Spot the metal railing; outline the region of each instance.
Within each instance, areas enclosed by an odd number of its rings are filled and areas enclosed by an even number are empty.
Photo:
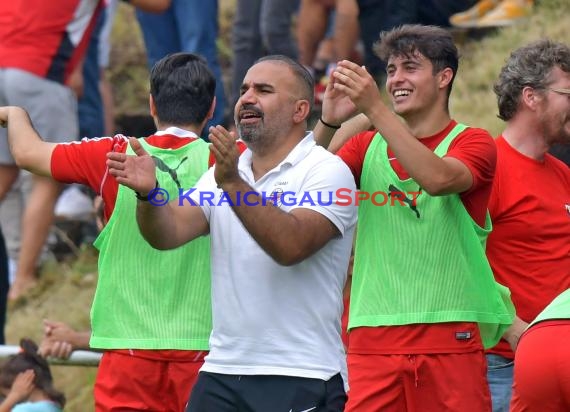
[[[52,358],[50,357],[47,359],[50,364],[55,365],[80,366],[98,366],[102,355],[102,353],[82,350],[77,350],[72,352],[71,356],[67,359]],[[12,355],[18,354],[21,350],[20,346],[16,345],[0,345],[0,359],[6,358]]]

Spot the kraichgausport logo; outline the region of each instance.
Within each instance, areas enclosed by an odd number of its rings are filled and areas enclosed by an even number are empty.
[[[189,205],[196,206],[256,206],[260,205],[264,206],[271,205],[278,207],[329,206],[333,205],[344,206],[358,206],[364,202],[370,202],[375,206],[402,206],[407,207],[419,217],[419,212],[416,207],[418,198],[421,194],[422,190],[405,192],[399,190],[391,184],[388,192],[382,191],[371,192],[354,190],[347,188],[340,188],[335,191],[324,191],[302,192],[287,191],[277,187],[272,192],[256,191],[237,192],[231,196],[228,192],[212,191],[199,191],[195,188],[185,189],[179,188],[175,202],[179,206]],[[155,206],[163,206],[169,203],[172,196],[168,191],[161,187],[157,187],[148,194],[148,202]]]

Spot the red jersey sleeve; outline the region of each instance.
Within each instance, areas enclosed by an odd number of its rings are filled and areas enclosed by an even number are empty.
[[[360,187],[360,179],[363,167],[364,159],[368,148],[373,138],[378,131],[375,130],[369,131],[362,132],[354,136],[341,147],[336,154],[348,165],[354,177],[357,187]]]
[[[487,131],[477,128],[467,128],[451,144],[445,157],[452,157],[461,161],[470,171],[473,177],[472,187],[467,191],[461,194],[461,198],[470,215],[479,225],[484,226],[487,207],[491,191],[496,162],[496,148],[494,140]],[[360,181],[365,155],[377,131],[366,131],[356,135],[346,142],[337,153],[349,167],[354,176],[357,186],[360,186]],[[408,178],[407,174],[396,161],[393,165],[400,178]],[[443,134],[431,142],[435,146],[447,135]],[[449,128],[454,126],[456,122],[451,122]],[[422,141],[425,145],[427,142]]]
[[[492,183],[495,172],[497,156],[497,151],[495,141],[486,130],[477,128],[468,128],[457,137],[451,144],[446,157],[452,157],[457,159],[467,166],[473,177],[473,185],[465,194],[476,190],[480,187],[488,185]]]
[[[451,144],[446,157],[452,157],[461,161],[470,171],[473,178],[473,183],[470,189],[461,194],[461,198],[466,208],[472,217],[480,226],[484,226],[487,209],[492,188],[493,180],[495,173],[497,155],[497,151],[495,142],[488,132],[483,129],[475,128],[468,128],[457,137]]]
[[[104,211],[105,219],[110,216],[114,206],[118,190],[118,184],[112,176],[108,175],[106,161],[108,151],[125,152],[129,139],[121,135],[113,137],[90,139],[84,139],[78,142],[73,142],[58,144],[53,151],[51,159],[51,174],[55,180],[65,183],[78,183],[88,186],[98,194],[102,196],[105,206]]]

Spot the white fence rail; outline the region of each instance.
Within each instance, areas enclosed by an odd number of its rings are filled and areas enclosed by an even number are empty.
[[[98,366],[102,354],[100,353],[88,351],[78,350],[72,353],[69,359],[65,360],[56,358],[48,358],[48,362],[53,365],[82,366]],[[0,360],[19,353],[21,349],[18,345],[0,345]]]

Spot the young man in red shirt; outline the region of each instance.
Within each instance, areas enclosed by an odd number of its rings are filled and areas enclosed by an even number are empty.
[[[91,348],[104,351],[95,384],[96,410],[183,410],[207,351],[211,324],[209,239],[205,237],[175,251],[157,251],[142,238],[137,227],[135,212],[137,202],[157,201],[159,198],[143,198],[118,183],[108,171],[106,163],[108,152],[128,153],[128,138],[121,135],[62,144],[43,142],[35,132],[25,111],[17,107],[1,107],[0,121],[6,122],[11,150],[20,167],[63,182],[86,184],[103,197],[106,226],[95,243],[99,250],[99,278],[91,313]],[[177,53],[166,57],[157,63],[151,72],[150,111],[158,130],[155,134],[138,140],[152,155],[159,168],[156,175],[173,200],[183,190],[189,190],[213,162],[207,143],[197,136],[211,117],[215,106],[215,78],[201,57],[187,53]],[[50,324],[51,334],[61,336],[62,326]],[[53,341],[53,352],[57,351],[57,341]],[[50,349],[43,346],[44,353],[50,354]]]
[[[484,252],[484,241],[491,227],[486,211],[495,168],[496,150],[492,137],[484,130],[464,126],[451,119],[448,108],[449,95],[458,66],[458,54],[449,32],[436,27],[407,25],[382,34],[376,51],[387,64],[386,91],[396,114],[404,118],[404,123],[384,104],[374,80],[365,68],[348,61],[339,62],[326,93],[321,120],[315,131],[319,141],[327,147],[334,131],[356,111],[364,114],[375,129],[352,137],[337,153],[350,167],[361,191],[360,198],[370,197],[360,203],[350,307],[348,361],[350,390],[347,411],[412,411],[416,410],[491,411],[491,403],[486,378],[486,363],[483,349],[494,344],[512,322],[513,315],[506,289],[496,286]],[[384,206],[374,204],[373,192],[386,193],[390,199]]]

